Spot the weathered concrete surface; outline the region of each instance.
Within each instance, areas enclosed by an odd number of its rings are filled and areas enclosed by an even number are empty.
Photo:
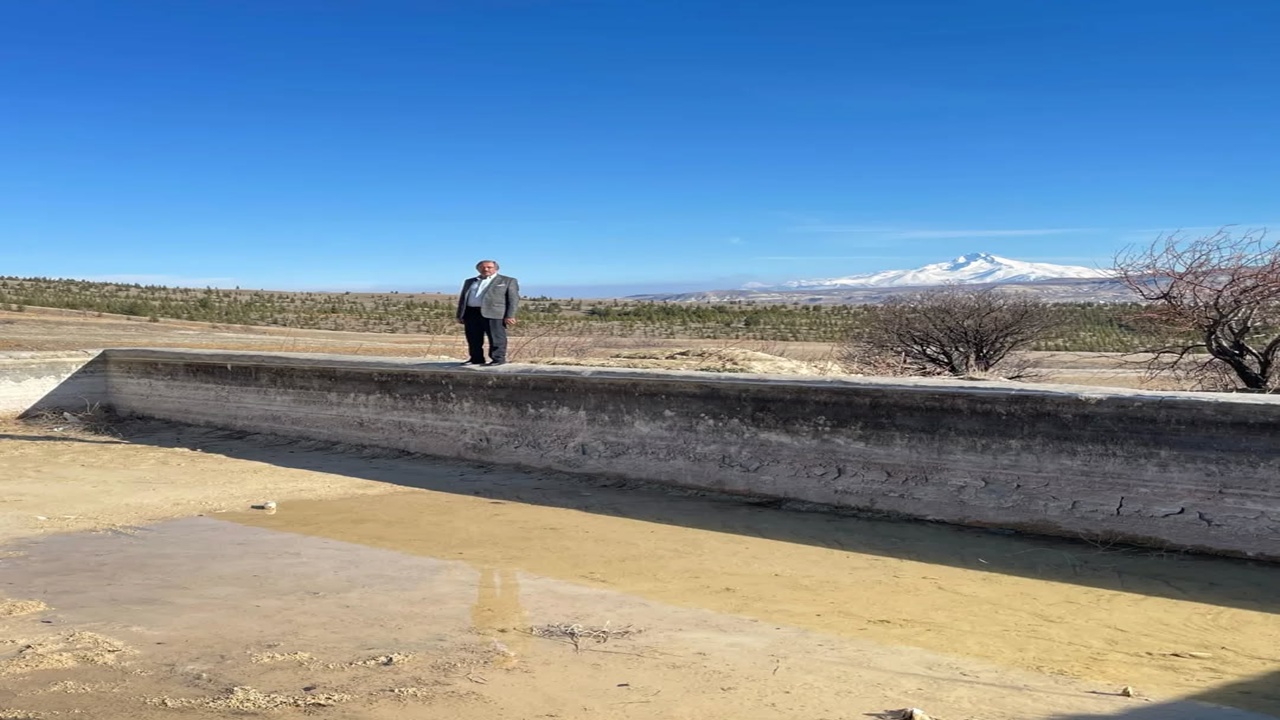
[[[1260,396],[1220,396],[988,382],[780,377],[515,366],[467,369],[402,360],[368,360],[334,356],[150,350],[107,350],[109,400],[121,413],[344,443],[362,443],[450,457],[661,481],[685,486],[806,501],[961,524],[1011,528],[1072,537],[1126,541],[1280,560],[1280,399]]]
[[[103,364],[94,362],[100,351],[68,351],[64,352],[0,352],[0,415],[16,415],[26,411],[50,408],[82,411],[93,404],[106,402],[106,385]]]

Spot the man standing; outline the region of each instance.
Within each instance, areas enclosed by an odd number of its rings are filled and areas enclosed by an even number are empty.
[[[457,313],[457,320],[464,327],[470,357],[463,365],[485,365],[484,340],[488,337],[490,365],[502,365],[506,363],[507,336],[506,329],[516,324],[515,316],[519,302],[519,286],[516,278],[498,274],[498,263],[492,260],[483,260],[476,264],[478,276],[465,280],[459,297]]]

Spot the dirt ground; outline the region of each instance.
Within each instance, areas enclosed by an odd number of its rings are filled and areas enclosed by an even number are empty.
[[[374,356],[466,359],[466,351],[461,332],[447,336],[323,331],[223,325],[166,320],[154,323],[119,317],[99,317],[84,312],[31,308],[24,312],[0,311],[0,351],[84,350],[117,347],[159,347],[326,353]],[[583,337],[527,336],[518,329],[512,333],[509,352],[511,361],[551,364],[808,375],[840,374],[833,347],[830,343],[616,338],[605,336]],[[1141,367],[1111,353],[1031,353],[1040,381],[1105,386],[1145,388],[1169,387],[1150,383]]]
[[[73,434],[9,420],[0,433],[0,718],[139,718],[324,715],[345,718],[853,718],[914,705],[943,720],[1112,717],[1244,719],[1280,713],[1280,577],[1274,566],[1050,541],[937,526],[803,512],[631,483],[615,483],[142,421],[119,426],[120,437]],[[1242,709],[1206,708],[1189,697]]]

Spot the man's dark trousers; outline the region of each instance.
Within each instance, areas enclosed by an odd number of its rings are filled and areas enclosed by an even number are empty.
[[[469,361],[478,364],[485,363],[484,344],[487,337],[489,345],[489,356],[492,361],[500,363],[506,361],[507,333],[502,319],[491,319],[483,316],[479,307],[467,306],[464,313],[464,329],[469,351]]]

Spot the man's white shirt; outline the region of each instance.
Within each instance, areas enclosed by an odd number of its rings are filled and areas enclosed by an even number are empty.
[[[496,275],[483,278],[478,278],[472,285],[468,296],[467,305],[471,307],[480,307],[482,303],[483,294]]]

